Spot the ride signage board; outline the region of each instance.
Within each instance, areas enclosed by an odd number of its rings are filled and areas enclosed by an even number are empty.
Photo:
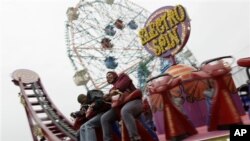
[[[147,20],[143,28],[139,30],[139,35],[141,42],[141,43],[149,53],[155,56],[164,57],[166,57],[177,54],[185,45],[189,37],[190,31],[191,30],[190,26],[190,22],[189,18],[185,9],[182,5],[178,5],[176,6],[166,6],[159,9],[154,12],[150,16]]]

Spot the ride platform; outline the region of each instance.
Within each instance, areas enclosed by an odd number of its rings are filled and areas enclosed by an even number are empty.
[[[209,132],[207,130],[207,126],[201,126],[196,128],[198,132],[198,134],[194,135],[183,140],[184,141],[225,141],[229,140],[229,130],[221,130]],[[250,125],[250,120],[247,112],[246,115],[242,116],[241,115],[242,120],[245,125]],[[164,134],[159,134],[158,136],[160,141],[166,141],[165,136]]]

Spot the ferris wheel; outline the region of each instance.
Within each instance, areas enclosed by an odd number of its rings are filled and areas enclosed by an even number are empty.
[[[68,51],[68,55],[76,71],[75,78],[76,85],[85,85],[87,89],[94,89],[92,88],[102,89],[106,87],[105,73],[111,70],[113,70],[119,73],[124,72],[134,75],[134,79],[138,78],[138,67],[140,63],[151,61],[153,57],[141,46],[138,36],[138,29],[143,26],[149,14],[149,12],[137,5],[127,0],[104,1],[96,0],[87,0],[83,1],[80,1],[76,7],[70,7],[67,12],[68,18],[66,25],[66,36]]]
[[[105,91],[108,87],[106,81],[106,72],[111,71],[115,71],[118,73],[126,72],[130,75],[137,86],[143,89],[146,80],[148,76],[154,73],[159,74],[160,72],[164,72],[169,65],[163,58],[155,57],[148,53],[145,48],[141,44],[138,35],[139,30],[143,27],[150,14],[148,11],[132,2],[128,0],[82,0],[74,7],[68,8],[67,12],[68,20],[66,23],[66,39],[68,56],[76,72],[74,76],[74,80],[77,86],[84,85],[86,90],[95,89],[101,89]]]

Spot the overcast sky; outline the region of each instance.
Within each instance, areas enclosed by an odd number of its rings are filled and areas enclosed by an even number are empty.
[[[19,89],[11,83],[11,73],[17,69],[28,69],[33,70],[38,73],[49,95],[57,107],[69,118],[70,112],[78,110],[79,106],[76,100],[77,95],[83,91],[83,87],[76,87],[72,78],[74,74],[73,68],[67,56],[65,41],[65,31],[66,11],[68,7],[75,6],[78,0],[1,0],[1,50],[0,55],[1,75],[0,79],[1,99],[1,114],[0,118],[1,130],[0,135],[3,141],[32,141],[32,139],[24,109],[20,102],[18,95]],[[175,0],[135,0],[133,1],[151,12],[163,6],[182,4],[186,9],[191,19],[191,33],[187,45],[195,55],[199,62],[203,61],[210,58],[227,55],[232,55],[238,58],[250,56],[250,5],[249,0],[182,0],[186,2]]]

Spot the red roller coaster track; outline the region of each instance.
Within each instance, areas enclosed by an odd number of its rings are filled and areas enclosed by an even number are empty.
[[[73,128],[73,126],[69,120],[63,115],[53,103],[45,90],[39,77],[36,73],[30,70],[20,69],[13,72],[12,76],[14,84],[20,87],[20,92],[19,94],[21,98],[21,102],[24,106],[28,120],[32,135],[34,141],[41,141],[45,140],[54,141],[76,141],[76,132]]]

